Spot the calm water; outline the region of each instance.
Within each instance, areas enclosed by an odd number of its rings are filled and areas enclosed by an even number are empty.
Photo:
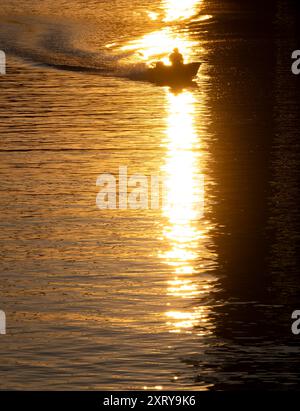
[[[1,186],[1,261],[0,308],[7,314],[7,335],[0,338],[0,388],[5,389],[217,389],[276,388],[282,389],[299,388],[300,340],[291,334],[291,313],[299,306],[299,190],[299,79],[290,72],[290,51],[300,47],[296,40],[297,19],[292,4],[284,0],[276,2],[252,2],[200,0],[67,1],[49,0],[3,0],[0,14],[0,49],[7,51],[7,75],[0,78]],[[96,207],[97,177],[106,172],[118,175],[119,166],[128,166],[128,174],[161,175],[167,179],[170,203],[162,210],[100,210]],[[195,87],[182,90],[172,90],[132,80],[144,67],[144,62],[165,57],[177,44],[188,61],[202,61],[203,65]],[[193,207],[202,174],[204,178],[204,216],[195,218]],[[180,200],[185,197],[185,209]]]

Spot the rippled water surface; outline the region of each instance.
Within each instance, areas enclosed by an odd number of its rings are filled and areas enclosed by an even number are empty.
[[[4,0],[0,14],[0,48],[7,53],[7,75],[0,78],[1,262],[0,307],[7,314],[7,335],[0,338],[0,387],[6,389],[192,389],[299,388],[299,340],[291,334],[291,312],[299,307],[298,255],[299,251],[299,193],[297,183],[299,176],[299,88],[290,72],[290,50],[297,49],[294,11],[285,0],[269,3],[258,13],[259,2],[198,0],[68,1]],[[143,210],[101,210],[96,207],[97,179],[100,174],[111,173],[119,180],[119,167],[127,167],[128,174],[161,175],[167,183],[167,201],[163,208]],[[194,86],[176,90],[136,81],[147,62],[166,58],[175,45],[182,50],[187,61],[202,61],[202,67]],[[198,199],[204,197],[204,213],[197,213]]]

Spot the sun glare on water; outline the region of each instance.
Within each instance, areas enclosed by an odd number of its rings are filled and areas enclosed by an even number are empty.
[[[166,106],[167,110],[165,138],[162,144],[166,149],[165,163],[161,170],[165,178],[165,200],[162,212],[166,222],[162,230],[162,235],[166,248],[159,255],[163,262],[171,268],[171,275],[167,282],[166,294],[168,298],[168,310],[163,313],[168,330],[173,333],[192,333],[198,328],[202,329],[196,333],[207,335],[211,332],[207,326],[209,315],[209,308],[200,305],[201,298],[210,293],[213,286],[211,279],[207,276],[200,276],[206,273],[205,261],[211,261],[216,257],[209,249],[210,238],[212,227],[203,215],[206,188],[204,178],[204,154],[202,144],[202,136],[197,125],[201,119],[199,113],[205,113],[205,102],[201,100],[200,94],[187,89],[175,94],[166,89]],[[168,55],[176,46],[183,55],[186,63],[194,61],[195,49],[199,55],[202,50],[198,42],[190,37],[188,31],[177,30],[173,25],[165,25],[162,29],[145,35],[128,43],[123,47],[123,51],[133,51],[132,57],[139,61],[143,60],[149,63],[160,60],[169,65]],[[201,1],[189,0],[169,0],[164,2],[164,22],[179,22],[197,15]],[[158,14],[149,12],[149,19],[154,20],[158,19]],[[204,263],[199,270],[199,263],[203,258]],[[185,305],[185,301],[189,301],[189,309]]]
[[[168,55],[175,47],[178,47],[185,57],[187,63],[189,61],[189,57],[192,49],[197,43],[190,40],[190,39],[179,36],[172,32],[168,27],[160,31],[153,32],[131,42],[122,48],[123,51],[136,51],[138,57],[146,61],[156,60],[158,59],[162,60],[165,64],[169,64]]]
[[[164,62],[165,64],[169,64],[168,55],[176,46],[184,56],[186,63],[190,62],[193,48],[199,46],[198,42],[191,40],[188,35],[174,30],[172,26],[167,27],[165,26],[160,30],[146,34],[140,38],[132,41],[122,47],[122,51],[136,51],[135,56],[137,60],[142,60],[150,62],[158,59]],[[196,16],[202,1],[200,0],[168,0],[163,3],[163,11],[161,14],[154,11],[148,11],[148,16],[152,21],[156,21],[160,17],[164,23],[173,23],[186,20],[193,16]]]
[[[207,328],[209,308],[200,305],[195,301],[201,301],[201,296],[207,295],[213,286],[210,280],[199,277],[197,263],[201,257],[209,259],[210,255],[206,245],[210,237],[211,226],[205,218],[204,212],[205,184],[202,178],[203,168],[201,137],[196,130],[196,103],[200,105],[192,91],[183,91],[177,95],[167,92],[168,114],[166,132],[166,141],[167,151],[166,160],[163,170],[166,176],[166,197],[163,213],[167,220],[163,232],[163,236],[168,245],[168,249],[159,255],[168,266],[172,267],[173,275],[168,281],[167,290],[167,295],[171,298],[166,316],[166,323],[171,333],[192,332],[198,328],[202,329],[196,333],[207,335],[211,332]],[[178,309],[185,300],[190,301],[190,309]]]
[[[166,16],[164,19],[165,22],[171,22],[184,20],[188,19],[196,14],[197,10],[201,4],[203,0],[166,0],[164,5],[165,9]]]

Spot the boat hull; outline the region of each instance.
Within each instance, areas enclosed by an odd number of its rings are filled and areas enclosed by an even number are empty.
[[[162,65],[162,66],[149,69],[145,72],[145,80],[155,83],[159,84],[172,85],[180,84],[190,82],[196,77],[202,63],[191,63],[189,64],[185,64],[181,66],[177,67],[169,66]]]

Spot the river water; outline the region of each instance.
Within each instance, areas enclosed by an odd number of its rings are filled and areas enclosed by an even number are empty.
[[[223,390],[255,388],[278,389],[299,388],[300,340],[291,333],[291,313],[299,307],[299,192],[297,184],[299,177],[299,79],[291,74],[291,52],[297,48],[297,20],[292,1],[253,2],[201,0],[134,0],[130,1],[56,0],[2,0],[0,15],[0,48],[7,53],[7,74],[0,77],[1,187],[1,262],[0,307],[7,316],[7,334],[0,336],[0,388],[5,389],[170,389]],[[99,209],[95,202],[100,189],[95,184],[100,174],[111,173],[118,181],[120,167],[127,167],[128,175],[161,176],[167,181],[167,203],[157,209]],[[135,81],[147,62],[166,58],[176,45],[182,51],[187,62],[202,61],[201,70],[194,86],[176,90]],[[202,213],[196,213],[199,198],[204,199]]]

